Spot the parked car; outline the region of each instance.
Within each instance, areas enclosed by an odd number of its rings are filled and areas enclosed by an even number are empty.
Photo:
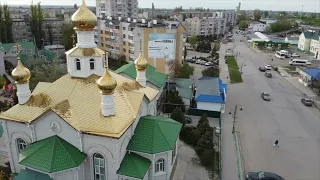
[[[194,63],[199,64],[203,61],[199,59],[197,60],[196,61],[196,62]]]
[[[291,56],[292,57],[300,57],[300,55],[296,53],[292,53]]]
[[[186,124],[190,124],[192,121],[192,119],[190,117],[184,116],[184,120]]]
[[[261,171],[259,172],[248,172],[247,176],[247,180],[285,180],[284,178],[274,173],[270,172],[267,172]]]
[[[312,106],[313,102],[311,99],[306,99],[302,98],[301,101],[305,106]]]
[[[266,101],[270,101],[271,97],[269,93],[265,92],[262,92],[261,95],[262,99]]]
[[[269,72],[265,72],[265,76],[269,78],[272,78],[272,74]]]
[[[271,68],[271,65],[268,65],[268,64],[264,66],[266,70],[271,70],[272,66]]]
[[[259,67],[259,69],[261,72],[265,72],[267,70],[263,67]]]
[[[194,63],[196,62],[196,59],[190,59],[192,60],[189,62]]]
[[[211,62],[207,62],[206,61],[205,66],[210,66],[214,64]]]

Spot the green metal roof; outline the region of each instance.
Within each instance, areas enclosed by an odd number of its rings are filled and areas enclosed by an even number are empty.
[[[178,78],[176,79],[175,80],[176,86],[178,89],[179,95],[184,98],[192,99],[193,93],[192,94],[192,89],[193,81],[190,79],[182,78]]]
[[[18,44],[21,45],[21,48],[26,49],[35,49],[35,46],[33,42],[19,42]],[[4,44],[0,44],[0,49],[1,47],[5,50],[3,51],[9,51],[12,47],[16,45],[17,43],[8,43]]]
[[[145,116],[141,117],[137,126],[133,137],[127,146],[127,150],[131,150],[134,151],[147,153],[152,154],[168,151],[173,149],[182,126],[182,124],[170,118],[159,116]]]
[[[156,68],[150,65],[149,64],[146,70],[146,74],[147,82],[148,82],[154,85],[159,88],[161,88],[165,82],[167,78],[167,75],[156,71]],[[134,63],[131,63],[124,65],[116,70],[115,72],[118,74],[124,73],[133,79],[137,78],[136,77],[136,70],[135,65]]]
[[[150,160],[139,155],[135,153],[131,152],[132,153],[127,153],[121,163],[120,167],[117,172],[117,174],[123,175],[125,176],[132,177],[140,179],[143,179],[148,170],[149,166],[150,166],[151,162]]]
[[[87,155],[81,152],[75,147],[64,140],[58,136],[53,136],[48,138],[47,138],[31,144],[25,150],[20,153],[19,164],[28,167],[45,172],[50,173],[64,170],[77,167],[86,159]]]
[[[25,170],[21,169],[19,174],[13,178],[15,179],[13,180],[54,180],[48,176],[50,175],[45,174],[35,171],[27,169]]]

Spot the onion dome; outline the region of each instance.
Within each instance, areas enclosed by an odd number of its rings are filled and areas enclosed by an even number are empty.
[[[82,3],[80,7],[72,16],[71,21],[72,19],[72,24],[74,25],[76,29],[81,30],[91,30],[96,26],[97,22],[97,18],[95,14],[91,11],[90,11],[86,5],[84,0],[82,0]]]
[[[134,61],[136,69],[139,71],[142,71],[146,69],[148,65],[148,63],[146,59],[142,56],[142,52],[140,51],[139,57]]]
[[[27,83],[29,80],[31,75],[30,74],[30,70],[23,66],[23,65],[20,60],[21,59],[18,59],[18,63],[16,67],[12,72],[11,74],[13,79],[17,82],[15,83],[22,84]]]
[[[112,94],[117,86],[117,84],[116,80],[112,77],[108,71],[108,69],[106,66],[105,69],[104,73],[96,82],[98,86],[99,90],[100,89],[102,94]]]

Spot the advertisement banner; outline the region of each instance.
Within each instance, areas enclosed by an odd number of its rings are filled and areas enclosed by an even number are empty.
[[[171,59],[175,59],[175,34],[170,34],[154,33],[150,33],[148,36],[148,58],[160,58]]]

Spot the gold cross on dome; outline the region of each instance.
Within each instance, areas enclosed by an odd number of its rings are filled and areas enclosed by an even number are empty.
[[[17,53],[16,53],[19,58],[20,52],[20,47],[22,46],[17,43],[15,46],[17,50]]]
[[[73,40],[73,47],[75,47],[75,35],[73,33],[72,36],[71,36]]]

